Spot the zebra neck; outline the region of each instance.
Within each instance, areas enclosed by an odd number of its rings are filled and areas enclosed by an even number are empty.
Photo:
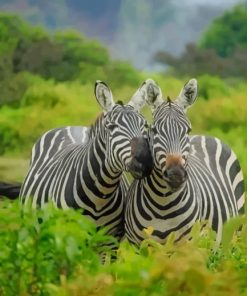
[[[80,165],[82,169],[77,179],[77,188],[82,188],[85,195],[94,195],[98,198],[109,198],[116,193],[119,188],[119,183],[121,179],[122,172],[120,171],[115,172],[111,168],[106,159],[106,146],[104,142],[101,138],[97,137],[90,142],[87,148],[85,153],[80,162]]]
[[[164,206],[169,204],[175,201],[175,200],[178,202],[182,201],[185,196],[186,196],[187,190],[186,181],[185,183],[180,189],[176,191],[172,191],[167,183],[162,177],[162,175],[160,171],[154,169],[151,175],[146,178],[144,184],[144,189],[147,194],[143,193],[149,198],[153,199],[154,202],[160,205]]]
[[[109,174],[113,181],[113,183],[120,178],[122,173],[123,173],[123,169],[119,168],[116,164],[113,163],[117,161],[116,160],[114,154],[111,152],[110,154],[107,150],[105,135],[102,137],[96,137],[94,142],[93,144],[95,153],[94,154],[90,156],[93,158],[98,156],[98,160],[100,161],[101,168]]]

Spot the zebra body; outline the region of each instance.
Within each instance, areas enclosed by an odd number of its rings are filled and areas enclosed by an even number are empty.
[[[37,163],[39,159],[42,159],[46,157],[50,158],[60,151],[72,144],[83,144],[89,141],[90,127],[80,126],[67,126],[65,127],[57,128],[49,131],[44,134],[37,142],[33,147],[32,152],[31,165],[34,161]],[[50,148],[50,151],[46,150],[46,146]]]
[[[94,221],[98,227],[108,226],[108,233],[120,238],[123,232],[123,221],[124,199],[128,186],[128,182],[122,171],[129,171],[135,175],[141,176],[151,170],[145,165],[146,157],[151,157],[151,152],[146,150],[148,141],[143,136],[147,122],[138,112],[140,106],[135,108],[135,104],[143,98],[144,102],[142,87],[133,97],[129,104],[125,106],[114,104],[110,89],[103,83],[97,83],[95,93],[105,113],[99,117],[91,128],[79,127],[68,127],[56,129],[49,131],[40,138],[34,146],[32,152],[32,159],[29,171],[22,185],[20,196],[22,203],[27,204],[30,200],[33,207],[42,206],[51,199],[57,207],[65,209],[69,207],[77,209],[83,209],[83,213]],[[137,153],[133,152],[130,144],[134,141],[139,149]]]
[[[45,141],[43,140],[36,144],[33,148],[31,159],[30,163],[37,162],[39,158],[41,159],[46,157],[47,153],[47,157],[51,157],[55,155],[57,151],[62,149],[70,144],[75,143],[82,144],[87,142],[89,138],[90,131],[90,127],[82,126],[65,126],[67,127],[58,128],[54,130],[48,131],[45,135],[49,133],[50,137],[45,137],[48,138],[53,137],[60,138],[60,142],[56,145],[51,143],[50,145],[53,145],[53,150],[48,152],[41,147],[37,148],[42,144],[40,143]],[[4,182],[0,182],[0,197],[6,197],[13,200],[19,198],[22,184],[13,184]],[[61,135],[58,137],[58,133]],[[58,142],[58,140],[55,141]]]
[[[207,136],[187,136],[191,126],[184,113],[184,108],[188,95],[196,95],[195,81],[191,80],[185,87],[175,103],[162,101],[159,88],[150,80],[150,90],[148,99],[153,108],[153,124],[150,133],[154,157],[154,168],[151,175],[141,180],[135,180],[130,187],[127,197],[127,202],[125,216],[125,230],[127,238],[135,244],[140,244],[146,237],[144,229],[151,227],[152,237],[159,242],[164,243],[171,232],[176,231],[176,239],[188,234],[195,221],[209,221],[217,234],[217,242],[221,242],[222,228],[224,222],[244,211],[244,186],[243,175],[237,158],[233,151],[219,139]]]

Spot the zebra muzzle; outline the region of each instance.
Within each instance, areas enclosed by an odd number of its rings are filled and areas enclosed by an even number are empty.
[[[175,165],[177,166],[172,166],[168,168],[164,171],[164,178],[167,182],[171,189],[176,191],[177,190],[181,187],[186,180],[187,176],[187,173],[183,166],[181,166]]]
[[[131,154],[132,158],[128,168],[133,177],[139,179],[148,176],[151,172],[153,168],[153,159],[149,143],[147,138],[143,137],[135,137],[130,141],[131,147]]]

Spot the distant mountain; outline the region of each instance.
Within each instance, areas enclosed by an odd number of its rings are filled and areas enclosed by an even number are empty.
[[[238,0],[222,0],[218,1],[206,0],[189,0],[185,1],[175,0],[105,0],[103,1],[97,0],[0,0],[0,9],[10,11],[17,12],[34,24],[40,24],[44,25],[52,30],[73,27],[90,37],[99,39],[107,46],[114,57],[118,58],[131,60],[134,65],[141,69],[145,70],[154,68],[154,63],[151,57],[159,50],[163,50],[177,54],[181,53],[186,43],[197,40],[213,18],[222,13],[224,9],[238,2]]]

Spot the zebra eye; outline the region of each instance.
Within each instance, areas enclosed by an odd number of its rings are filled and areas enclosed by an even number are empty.
[[[107,129],[110,129],[108,130],[113,131],[114,129],[118,127],[118,125],[114,123],[108,123],[107,125]]]
[[[152,125],[152,127],[151,128],[153,133],[157,133],[157,129],[156,126]]]

